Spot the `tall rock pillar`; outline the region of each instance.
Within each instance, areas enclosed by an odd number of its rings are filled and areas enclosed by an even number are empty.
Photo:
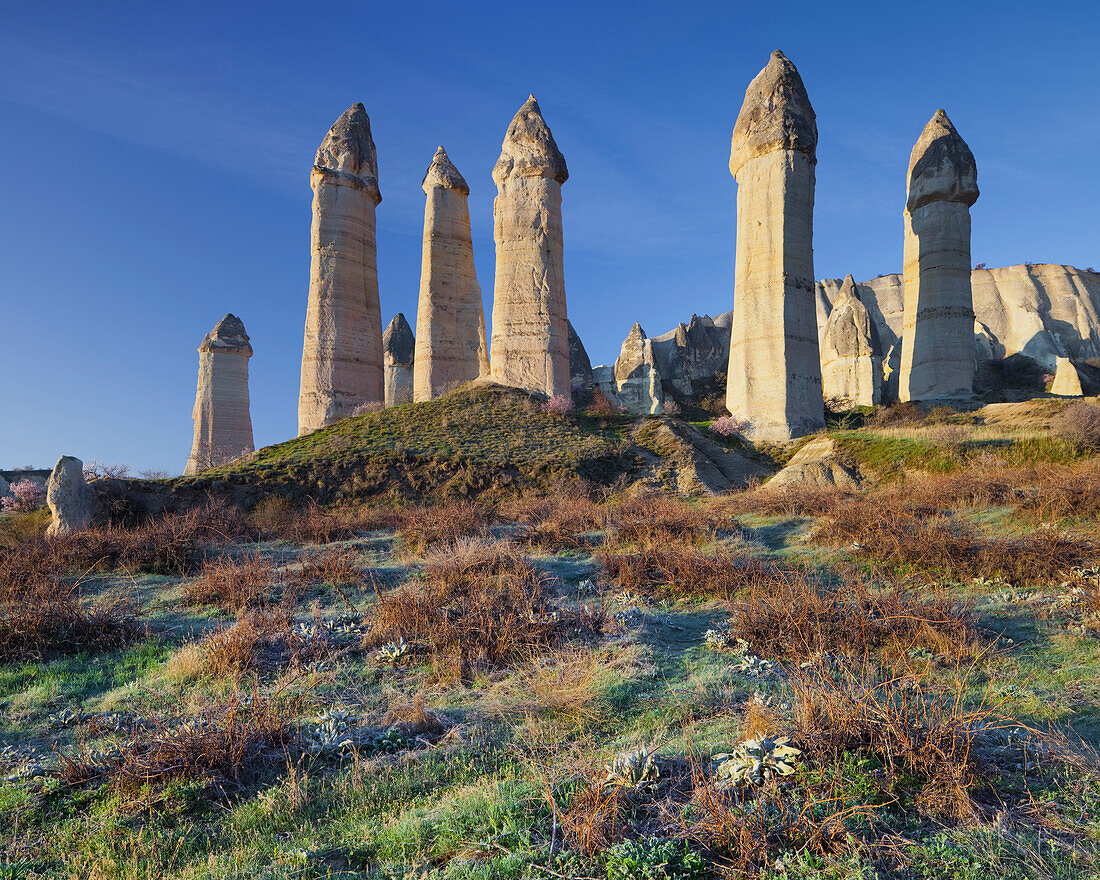
[[[384,400],[382,333],[376,262],[375,209],[381,200],[377,179],[377,159],[368,116],[361,102],[346,111],[331,128],[317,152],[310,179],[313,191],[311,241],[311,271],[303,350],[299,404],[299,434],[304,434],[348,416],[358,404]]]
[[[567,166],[532,95],[511,121],[492,175],[499,191],[494,203],[494,237],[497,248],[491,346],[491,376],[496,382],[551,396],[570,394],[569,344],[563,268],[563,245],[560,186],[568,179]]]
[[[796,68],[778,49],[749,86],[732,135],[729,167],[738,184],[734,315],[731,333],[726,405],[730,412],[751,422],[750,436],[757,440],[782,441],[810,433],[825,427],[816,310],[812,241],[817,133],[816,117]]]
[[[975,357],[973,300],[971,282],[971,228],[970,207],[979,196],[975,159],[942,108],[928,122],[912,151],[908,169],[908,194],[904,219],[904,314],[898,394],[901,401],[971,396],[973,390]]]
[[[227,314],[203,340],[199,347],[199,366],[196,397],[193,412],[194,431],[193,446],[184,473],[188,475],[222,464],[254,450],[253,432],[250,414],[248,363],[253,351],[242,321],[232,314]]]
[[[413,401],[414,361],[416,342],[412,330],[402,313],[397,313],[387,327],[383,334],[385,381],[385,406],[392,406]]]
[[[422,187],[426,195],[421,274],[412,394],[417,402],[433,399],[464,383],[490,373],[483,306],[474,265],[468,203],[469,187],[440,145],[423,180]]]

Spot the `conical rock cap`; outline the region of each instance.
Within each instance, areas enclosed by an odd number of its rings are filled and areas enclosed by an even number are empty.
[[[912,151],[908,171],[908,193],[906,209],[911,212],[933,201],[957,202],[970,206],[978,199],[976,160],[968,146],[959,135],[942,107],[933,116],[924,129]]]
[[[493,170],[493,179],[498,185],[504,180],[515,177],[543,177],[555,180],[560,184],[569,179],[565,159],[558,148],[551,132],[542,116],[538,103],[532,95],[514,116],[508,128],[502,147],[502,152]]]
[[[817,132],[816,117],[802,80],[795,66],[779,49],[772,53],[768,63],[749,85],[733,131],[729,167],[734,177],[747,160],[775,151],[784,150],[803,152],[816,159]]]

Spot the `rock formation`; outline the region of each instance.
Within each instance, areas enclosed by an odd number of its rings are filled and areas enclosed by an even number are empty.
[[[752,439],[782,441],[816,431],[824,426],[820,360],[816,317],[812,241],[817,132],[815,115],[796,67],[778,50],[749,86],[732,135],[729,169],[738,182],[734,311],[727,379],[727,409],[750,422]]]
[[[8,481],[0,474],[0,498],[5,497],[10,494],[10,485]]]
[[[866,308],[859,298],[853,277],[848,275],[826,321],[821,347],[822,388],[825,400],[838,409],[851,409],[858,406],[873,406],[880,402],[883,377],[881,351],[877,331]]]
[[[494,235],[496,246],[496,265],[491,346],[491,376],[498,383],[552,396],[570,394],[569,344],[563,266],[561,186],[568,178],[567,166],[532,95],[511,120],[492,176],[499,190],[494,203]]]
[[[475,272],[468,204],[469,187],[440,145],[421,183],[426,196],[413,391],[415,401],[432,400],[466,382],[488,374],[489,368],[481,290]]]
[[[46,499],[52,518],[46,532],[47,537],[66,536],[87,528],[91,522],[94,502],[93,496],[83,474],[83,464],[81,460],[70,456],[61,456],[55,466],[47,482]]]
[[[818,437],[808,443],[793,456],[785,467],[767,482],[767,488],[780,488],[795,485],[821,487],[859,488],[861,478],[857,469],[841,455],[834,440],[826,437]]]
[[[299,434],[306,433],[348,416],[358,404],[384,400],[382,333],[376,262],[375,210],[381,199],[377,178],[377,160],[368,115],[359,102],[347,110],[331,128],[317,152],[310,179],[314,194],[311,236],[311,271],[303,350],[299,407]]]
[[[729,359],[731,312],[717,320],[693,314],[687,324],[681,323],[673,330],[660,336],[651,338],[653,350],[662,377],[684,396],[692,396],[698,392],[698,386],[706,382],[727,368]]]
[[[904,293],[905,301],[898,397],[903,401],[971,396],[973,392],[975,353],[973,329],[975,317],[971,284],[971,230],[970,207],[979,196],[975,158],[942,109],[933,115],[913,149],[908,168],[908,194],[904,219]]]
[[[660,374],[655,361],[651,344],[640,324],[636,322],[622,344],[620,354],[614,365],[614,375],[617,400],[629,414],[660,414],[663,410],[664,398]]]
[[[397,313],[384,332],[382,337],[384,360],[385,398],[385,406],[392,406],[413,401],[414,377],[415,370],[414,359],[416,340],[411,329],[402,313]]]
[[[1068,358],[1058,357],[1056,372],[1050,391],[1051,394],[1067,397],[1078,397],[1083,396],[1083,391],[1078,370]]]
[[[248,361],[254,352],[242,321],[232,314],[227,314],[202,341],[199,347],[199,366],[196,396],[192,417],[194,424],[193,446],[183,474],[188,475],[222,464],[254,450],[253,433],[250,412]]]
[[[590,388],[593,384],[593,370],[590,359],[579,336],[571,323],[567,319],[567,326],[569,345],[570,379],[571,389],[581,389]]]

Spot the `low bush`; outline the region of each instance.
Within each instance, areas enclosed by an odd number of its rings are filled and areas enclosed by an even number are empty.
[[[668,545],[664,548],[621,552],[604,550],[598,556],[604,571],[616,587],[628,592],[655,593],[667,598],[705,598],[729,600],[763,571],[764,563],[748,555],[722,549],[711,552]]]
[[[181,592],[186,603],[197,605],[215,605],[234,613],[265,604],[280,581],[274,565],[270,559],[252,551],[240,557],[225,556],[204,562],[201,576],[186,583]]]
[[[292,629],[293,619],[284,608],[268,607],[243,609],[232,626],[207,635],[197,643],[205,671],[214,676],[238,680],[245,674],[285,668],[295,661],[307,662],[318,658],[324,651],[324,646],[319,642],[304,640]]]
[[[492,508],[485,504],[473,502],[449,502],[438,506],[417,506],[404,509],[398,515],[398,533],[405,547],[410,551],[419,555],[426,553],[435,545],[452,544],[460,539],[485,536],[495,518]]]
[[[678,497],[656,494],[628,498],[608,510],[607,520],[611,536],[618,545],[638,546],[644,549],[653,549],[685,545],[698,545],[714,539],[716,530],[707,509]]]
[[[1064,408],[1051,422],[1051,427],[1055,435],[1079,447],[1094,448],[1100,447],[1100,407],[1094,406],[1084,401],[1075,401]]]
[[[503,665],[535,655],[559,641],[569,631],[591,623],[579,615],[553,608],[549,577],[532,566],[511,545],[466,539],[436,551],[428,560],[422,575],[378,596],[369,641],[374,644],[403,640],[425,646],[435,662],[453,676],[466,677],[476,665]]]
[[[178,780],[244,781],[249,771],[270,763],[286,761],[284,749],[295,740],[295,731],[292,720],[300,707],[283,693],[266,698],[259,694],[235,695],[224,704],[211,706],[194,717],[153,718],[151,727],[142,730],[131,739],[117,739],[106,752],[95,753],[86,748],[72,757],[61,757],[61,777],[67,784],[74,785],[94,781],[104,781],[122,789],[131,789]]]
[[[507,520],[513,520],[521,525],[520,540],[532,545],[553,549],[564,547],[576,548],[588,543],[585,537],[606,528],[606,517],[604,509],[580,486],[564,486],[558,491],[536,498],[524,497],[503,503],[500,514]]]

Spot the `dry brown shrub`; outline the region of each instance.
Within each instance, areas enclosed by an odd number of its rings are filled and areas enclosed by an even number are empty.
[[[653,549],[683,545],[699,545],[715,539],[716,529],[706,508],[677,497],[655,494],[626,498],[608,511],[607,518],[610,532],[615,542],[621,545],[639,546],[644,549]]]
[[[265,604],[270,597],[271,592],[279,583],[279,578],[272,560],[256,552],[249,552],[238,558],[226,556],[206,561],[199,577],[186,583],[181,594],[187,603],[195,605],[203,604],[216,605],[233,613]]]
[[[807,756],[822,763],[837,761],[845,751],[871,755],[883,762],[899,786],[904,775],[916,776],[921,785],[914,797],[920,811],[934,818],[962,820],[973,819],[979,812],[970,793],[983,778],[975,747],[977,731],[997,724],[995,708],[984,703],[968,709],[963,699],[967,686],[966,671],[960,671],[953,687],[945,692],[930,685],[926,678],[910,674],[884,678],[873,664],[863,663],[835,667],[817,666],[792,670],[790,681],[794,694],[795,738]]]
[[[505,503],[500,510],[504,519],[516,521],[524,526],[520,539],[529,544],[552,549],[564,547],[580,547],[586,544],[585,536],[604,529],[607,524],[604,509],[591,498],[589,494],[579,487],[568,487],[559,492],[537,498],[523,497]]]
[[[865,424],[872,427],[888,427],[914,425],[926,421],[927,417],[920,405],[912,401],[876,407],[873,413],[865,419]],[[948,410],[949,414],[954,413]]]
[[[245,674],[288,667],[296,661],[309,661],[321,656],[326,648],[319,643],[302,641],[293,631],[293,618],[285,609],[274,607],[242,609],[233,625],[205,636],[198,644],[206,671],[215,676],[238,680]]]
[[[859,496],[857,492],[839,487],[788,486],[772,488],[766,485],[727,497],[713,503],[713,509],[731,515],[751,513],[762,515],[791,516],[817,516],[825,514]]]
[[[180,513],[168,514],[132,528],[117,526],[82,531],[66,537],[47,539],[58,565],[68,568],[90,569],[94,567],[167,574],[186,574],[198,567],[212,549],[224,546],[235,540],[255,537],[255,532],[245,516],[235,507],[217,501]]]
[[[442,735],[451,725],[449,719],[427,707],[421,695],[417,695],[410,701],[401,701],[390,707],[382,718],[381,726],[387,729],[397,728],[408,737],[426,736],[433,739]]]
[[[618,842],[622,837],[629,811],[630,799],[628,792],[620,786],[604,786],[598,781],[591,781],[574,791],[569,806],[560,813],[560,822],[564,838],[569,845],[584,855],[591,856],[604,850]]]
[[[224,704],[211,706],[192,718],[152,719],[154,725],[133,738],[116,740],[106,757],[94,756],[87,750],[72,757],[61,756],[61,776],[66,783],[73,785],[95,780],[104,780],[119,788],[128,789],[180,779],[189,780],[242,781],[251,769],[276,761],[285,761],[285,750],[295,739],[292,718],[299,712],[299,698],[290,698],[280,689],[271,698],[255,693],[247,697],[237,694]]]
[[[299,543],[324,544],[352,538],[363,532],[393,527],[395,519],[394,511],[389,508],[364,506],[356,508],[345,507],[325,508],[310,500],[302,507],[296,509],[289,500],[278,496],[269,496],[256,505],[251,514],[251,519],[262,536],[271,539],[281,539]]]
[[[656,548],[638,551],[602,551],[597,557],[611,581],[622,590],[643,593],[656,593],[669,598],[709,598],[730,600],[765,569],[765,564],[750,554],[719,548],[712,552],[666,545],[662,550]]]
[[[363,580],[364,572],[359,563],[358,551],[353,547],[328,548],[327,550],[302,556],[302,567],[299,577],[304,583],[327,583],[336,586],[352,584]]]
[[[836,584],[824,584],[814,571],[799,567],[772,567],[750,577],[732,604],[732,628],[759,653],[775,658],[801,660],[828,652],[855,657],[877,654],[882,660],[903,661],[913,648],[924,648],[955,661],[974,655],[985,648],[966,611],[941,589],[895,587],[888,590],[877,590],[856,572],[841,572]]]
[[[980,534],[974,526],[934,509],[910,509],[901,503],[881,502],[861,497],[835,509],[814,534],[817,539],[839,546],[850,546],[858,552],[885,563],[956,578],[1002,577],[1019,586],[1048,582],[1073,565],[1093,556],[1096,550],[1087,542],[1047,528],[1019,538],[1001,538]]]
[[[1100,408],[1080,400],[1071,403],[1067,406],[1051,420],[1051,427],[1055,435],[1078,447],[1093,448],[1100,446]]]
[[[82,581],[61,575],[48,545],[37,544],[20,550],[0,549],[0,662],[44,657],[90,650],[107,650],[125,646],[141,634],[136,607],[130,598],[110,595],[91,602],[82,596]]]
[[[465,678],[475,664],[503,665],[535,655],[554,644],[570,629],[590,622],[575,613],[553,611],[551,604],[552,594],[549,577],[529,564],[512,545],[467,539],[437,551],[428,560],[421,578],[406,582],[393,590],[379,593],[369,640],[373,644],[401,639],[426,645],[435,662],[449,665],[451,673]]]
[[[423,555],[434,545],[449,545],[463,538],[481,537],[486,535],[495,518],[494,510],[486,504],[461,501],[432,506],[418,506],[407,508],[399,512],[397,523],[398,532],[405,547],[415,554]]]

